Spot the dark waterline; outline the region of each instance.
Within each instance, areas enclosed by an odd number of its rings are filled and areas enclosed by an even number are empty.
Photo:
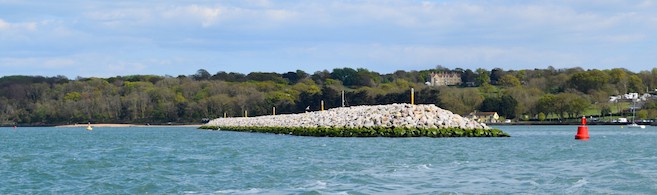
[[[465,193],[511,193],[588,194],[592,193],[627,194],[657,194],[657,127],[642,129],[622,129],[618,126],[591,126],[589,131],[591,138],[588,142],[575,140],[576,126],[498,126],[510,134],[510,138],[326,138],[216,131],[203,131],[188,127],[150,128],[96,128],[90,132],[80,128],[0,128],[0,193],[5,194],[108,194],[216,193],[220,194],[247,193],[317,193],[418,194],[448,192]]]

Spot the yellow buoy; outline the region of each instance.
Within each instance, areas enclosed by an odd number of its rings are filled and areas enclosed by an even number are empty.
[[[93,129],[89,123],[86,129],[86,130],[90,131],[94,130]]]

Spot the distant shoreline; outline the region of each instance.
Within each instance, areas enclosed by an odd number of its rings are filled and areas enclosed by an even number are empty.
[[[506,126],[525,125],[581,125],[581,123],[579,122],[512,122],[510,123],[486,123],[487,125],[492,126]],[[617,123],[609,122],[590,122],[586,124],[589,125],[593,126],[600,125],[622,126],[632,124],[628,122],[626,123],[621,123],[615,122]],[[642,125],[646,125],[648,126],[655,125],[655,123],[645,122],[639,122],[636,124]]]
[[[118,124],[106,123],[103,123],[99,124],[89,124],[93,127],[111,127],[115,128],[122,127],[199,127],[203,125],[201,124],[170,124],[172,125],[164,124],[153,125],[145,124]],[[52,127],[65,128],[88,127],[88,124],[73,124],[71,125],[56,125]]]
[[[98,124],[91,124],[92,127],[112,127],[116,128],[123,127],[200,127],[206,124],[166,124],[133,124],[111,123],[100,123]],[[509,123],[487,123],[487,125],[492,126],[512,126],[525,125],[529,126],[534,125],[580,125],[580,122],[513,122]],[[78,124],[61,125],[51,124],[40,124],[42,125],[21,124],[15,125],[18,127],[47,127],[70,128],[87,127],[87,124]],[[591,122],[586,124],[593,126],[601,125],[624,126],[631,123],[623,123],[601,122]],[[640,122],[636,124],[642,125],[653,126],[657,126],[656,123]],[[0,127],[13,127],[13,125],[0,125]]]

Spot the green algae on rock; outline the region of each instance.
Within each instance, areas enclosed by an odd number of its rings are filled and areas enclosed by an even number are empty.
[[[238,126],[231,127],[227,126],[222,127],[216,126],[201,126],[200,129],[233,131],[281,134],[303,136],[326,137],[510,137],[508,134],[498,129],[472,129],[450,128],[443,128],[439,129],[435,128],[415,128],[397,127],[393,128],[383,127],[343,128],[345,127],[264,127],[260,126],[256,127]]]

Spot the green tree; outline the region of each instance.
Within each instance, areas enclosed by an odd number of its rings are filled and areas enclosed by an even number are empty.
[[[514,76],[510,74],[506,74],[499,79],[498,84],[505,87],[516,87],[521,85],[520,80]]]
[[[628,71],[624,69],[620,68],[614,68],[616,69],[609,70],[610,79],[610,83],[614,84],[618,94],[624,94],[628,93]]]
[[[495,68],[491,70],[490,78],[490,82],[491,84],[498,85],[499,80],[505,75],[504,71],[500,68]]]
[[[641,110],[637,112],[636,115],[638,119],[648,119],[648,111],[646,110]]]
[[[570,118],[578,117],[581,116],[584,111],[590,107],[590,102],[584,98],[580,96],[573,96],[570,100],[567,105],[569,109],[566,110],[570,113]]]
[[[441,87],[439,90],[439,95],[440,101],[446,110],[447,109],[458,114],[466,114],[473,111],[480,106],[484,99],[480,92],[475,88],[457,88]]]
[[[67,101],[79,101],[81,98],[81,94],[78,92],[71,92],[67,93],[64,97],[64,100]]]
[[[500,114],[505,117],[505,118],[510,119],[516,118],[516,108],[518,104],[518,101],[513,98],[512,96],[508,95],[503,95],[501,96],[500,107]]]
[[[515,113],[517,114],[530,115],[534,115],[538,113],[535,108],[538,100],[545,93],[539,89],[535,88],[514,87],[512,88],[508,88],[503,91],[503,93],[511,96],[518,102]]]
[[[545,113],[547,115],[554,114],[558,114],[556,108],[556,95],[552,94],[544,94],[538,101],[536,107],[537,112],[541,113]]]
[[[477,86],[480,86],[485,84],[489,84],[491,83],[490,74],[487,70],[480,68],[476,70],[477,74],[477,76],[475,80]]]
[[[634,75],[633,75],[629,77],[628,82],[629,85],[628,90],[630,92],[641,93],[645,91],[646,89],[641,78],[638,77],[640,76]]]
[[[283,74],[282,77],[286,79],[291,83],[289,84],[295,84],[301,80],[309,77],[309,75],[305,72],[301,70],[297,70],[296,72],[288,72]]]
[[[473,86],[477,83],[476,80],[477,76],[471,69],[467,69],[461,74],[461,78],[462,82],[461,86],[466,87],[475,87]],[[472,86],[469,86],[470,85]]]
[[[196,72],[197,73],[191,76],[196,80],[208,80],[212,76],[207,70],[203,69],[200,69]]]
[[[574,73],[571,78],[569,82],[574,88],[582,92],[587,93],[591,90],[597,90],[601,89],[603,85],[609,81],[609,75],[602,71],[598,70],[589,71]]]
[[[232,72],[228,73],[221,71],[211,77],[212,80],[218,80],[232,82],[241,82],[246,81],[246,77],[244,74]]]
[[[265,82],[269,81],[277,83],[283,83],[287,84],[289,82],[283,78],[281,74],[270,72],[253,72],[246,75],[246,79],[252,81],[256,81]]]
[[[647,110],[648,112],[648,119],[653,119],[657,118],[657,110],[655,109],[649,109]]]
[[[358,72],[355,70],[351,68],[341,68],[343,69],[336,68],[330,73],[330,77],[337,80],[341,81],[344,85],[349,86],[353,86],[359,84],[359,79]]]
[[[107,78],[88,78],[78,77],[72,81],[62,76],[51,77],[33,76],[10,76],[0,77],[0,124],[24,123],[45,124],[92,122],[150,123],[181,122],[196,122],[203,118],[221,117],[225,113],[229,116],[241,116],[244,110],[248,110],[251,116],[271,114],[271,107],[276,106],[279,113],[302,113],[309,104],[312,110],[319,110],[319,101],[324,100],[328,108],[340,105],[340,91],[346,91],[347,105],[380,104],[409,102],[409,88],[416,88],[416,103],[432,103],[460,114],[466,114],[480,107],[491,107],[501,115],[510,118],[523,115],[536,116],[541,112],[545,115],[556,114],[563,118],[578,117],[593,101],[598,105],[607,105],[608,97],[623,91],[641,92],[647,88],[652,89],[657,87],[657,68],[636,74],[624,69],[600,70],[584,70],[580,68],[560,69],[551,68],[519,71],[495,69],[491,72],[481,69],[475,71],[456,68],[452,71],[462,73],[462,81],[471,82],[477,81],[481,88],[431,87],[424,85],[431,73],[438,70],[451,71],[442,67],[435,69],[415,71],[398,71],[383,75],[370,70],[345,68],[334,71],[319,71],[310,76],[299,70],[282,74],[257,72],[248,74],[219,72],[211,76],[202,69],[189,76],[130,75]],[[643,105],[650,118],[657,116],[657,103],[649,101]],[[503,87],[499,89],[489,83],[493,76]],[[601,115],[608,110],[601,106]]]
[[[607,105],[605,104],[601,106],[600,110],[600,114],[601,116],[605,116],[611,114],[612,112],[611,108]]]
[[[499,112],[499,107],[500,109],[501,102],[500,98],[496,97],[488,97],[483,100],[481,105],[479,108],[480,111],[487,112]]]
[[[360,86],[364,86],[373,87],[377,85],[380,82],[381,78],[379,74],[375,72],[368,71],[367,69],[359,68],[358,70],[357,68],[358,80],[357,84]]]
[[[511,119],[516,117],[516,107],[518,103],[512,96],[508,95],[503,95],[500,97],[489,97],[484,99],[479,108],[481,111],[488,112],[497,112],[501,116]]]

